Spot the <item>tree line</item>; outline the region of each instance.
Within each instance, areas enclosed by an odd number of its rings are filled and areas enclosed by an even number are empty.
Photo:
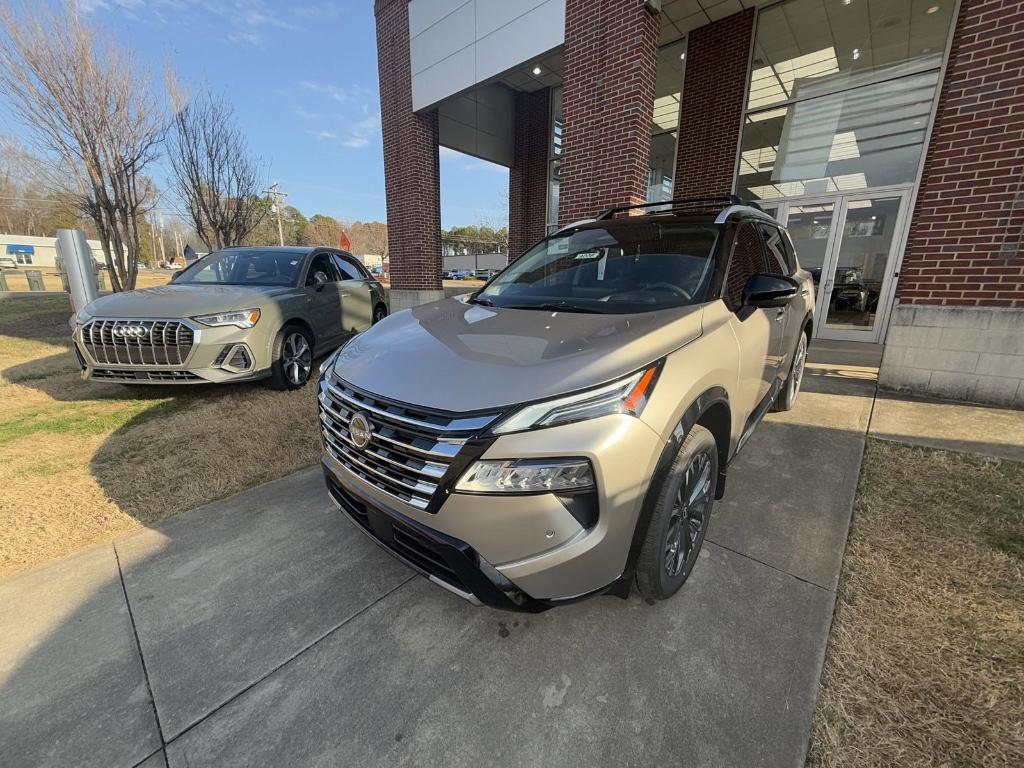
[[[148,173],[159,156],[168,160],[170,193],[181,206],[186,231],[177,233],[176,243],[192,242],[200,251],[241,244],[339,245],[344,227],[354,253],[387,255],[387,227],[381,222],[353,222],[348,225],[319,212],[308,218],[292,205],[277,211],[265,194],[266,164],[250,150],[230,103],[205,88],[191,94],[168,69],[162,90],[155,86],[150,72],[128,51],[78,14],[74,4],[28,3],[0,3],[0,86],[16,115],[29,130],[35,153],[11,139],[0,139],[0,228],[22,234],[53,235],[58,228],[79,227],[100,241],[114,291],[134,289],[139,264],[157,261],[156,221],[159,216],[163,245],[162,196]]]

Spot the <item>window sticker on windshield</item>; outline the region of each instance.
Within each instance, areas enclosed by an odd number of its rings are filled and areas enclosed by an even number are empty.
[[[555,239],[549,241],[548,249],[550,253],[560,254],[568,252],[570,238],[566,237]]]
[[[597,281],[604,281],[605,269],[607,262],[607,258],[603,257],[598,263],[597,270]]]
[[[575,257],[576,260],[586,260],[599,258],[601,255],[599,251],[594,251],[588,252],[584,251],[577,254]]]

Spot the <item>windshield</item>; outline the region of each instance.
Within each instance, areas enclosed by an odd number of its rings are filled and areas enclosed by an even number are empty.
[[[240,248],[214,252],[193,263],[174,279],[174,283],[229,285],[277,286],[295,285],[305,254],[277,250]]]
[[[715,225],[652,221],[641,224],[624,221],[599,228],[589,228],[551,237],[537,245],[508,267],[473,298],[476,303],[508,308],[607,313],[638,313],[688,305],[701,301],[711,276],[712,254],[719,233]]]

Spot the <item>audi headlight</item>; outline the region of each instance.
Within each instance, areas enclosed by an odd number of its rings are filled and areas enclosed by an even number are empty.
[[[529,405],[517,411],[493,428],[493,433],[502,434],[575,422],[611,414],[639,415],[652,391],[659,367],[655,365],[604,386],[567,396]]]
[[[476,461],[456,484],[456,491],[475,493],[541,493],[588,489],[594,486],[593,470],[589,461],[585,458],[545,459],[485,460]]]
[[[262,312],[257,308],[243,310],[231,311],[195,317],[194,320],[208,326],[235,326],[241,328],[252,328],[259,321]]]

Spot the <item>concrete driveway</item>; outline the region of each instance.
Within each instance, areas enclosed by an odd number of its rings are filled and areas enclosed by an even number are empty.
[[[813,351],[804,393],[794,412],[768,417],[731,471],[727,499],[717,505],[701,561],[685,588],[673,600],[653,605],[605,596],[531,617],[473,607],[406,570],[357,531],[328,502],[318,470],[312,468],[191,512],[115,542],[89,549],[0,583],[0,766],[111,766],[544,765],[555,766],[629,765],[802,766],[873,395],[875,359],[843,358],[841,346]]]

